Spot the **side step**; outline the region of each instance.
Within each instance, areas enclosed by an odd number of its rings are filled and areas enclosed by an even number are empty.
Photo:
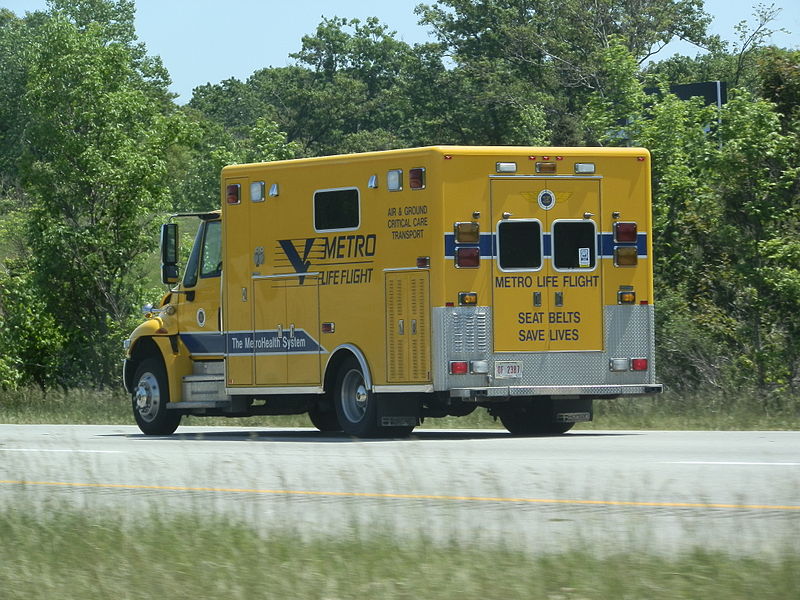
[[[177,403],[169,408],[219,408],[230,404],[230,399],[225,395],[224,365],[222,361],[196,361],[193,366],[193,373],[183,377],[182,382],[183,401]]]

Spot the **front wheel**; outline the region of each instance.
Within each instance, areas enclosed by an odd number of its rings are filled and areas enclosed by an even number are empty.
[[[147,435],[171,435],[177,428],[181,419],[181,414],[176,411],[166,410],[169,399],[168,381],[163,364],[158,358],[151,357],[142,361],[136,369],[134,379],[135,385],[132,397],[132,406],[135,419],[140,430]]]

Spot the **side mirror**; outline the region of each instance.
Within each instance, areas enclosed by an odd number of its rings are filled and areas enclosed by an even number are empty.
[[[172,284],[177,283],[179,278],[178,265],[178,257],[179,253],[178,242],[178,225],[175,223],[168,223],[161,226],[161,238],[160,242],[161,254],[161,275],[162,283],[167,284]]]

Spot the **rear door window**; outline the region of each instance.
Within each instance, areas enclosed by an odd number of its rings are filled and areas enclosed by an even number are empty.
[[[504,271],[529,270],[539,270],[542,266],[542,232],[541,223],[537,220],[511,220],[498,223],[497,241],[498,245],[498,264],[500,269]]]
[[[583,220],[579,221],[563,220],[554,222],[552,227],[553,265],[556,270],[593,270],[596,265],[596,228],[594,222]]]

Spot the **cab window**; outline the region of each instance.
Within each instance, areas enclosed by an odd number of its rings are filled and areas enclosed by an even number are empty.
[[[211,221],[206,224],[204,241],[203,245],[200,278],[216,277],[220,276],[222,267],[221,227],[221,221]]]

